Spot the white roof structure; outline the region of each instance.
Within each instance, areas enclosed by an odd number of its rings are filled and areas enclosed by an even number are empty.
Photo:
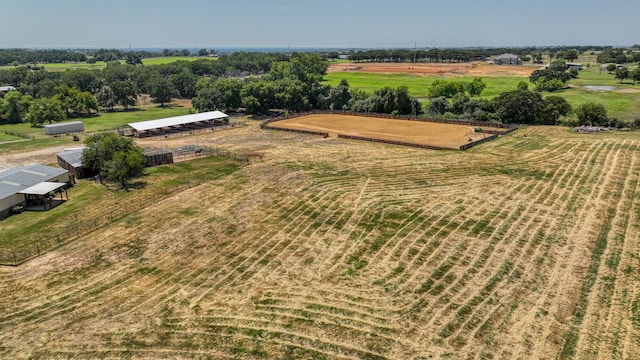
[[[42,182],[23,190],[19,191],[20,194],[44,195],[57,190],[65,186],[65,183],[55,182]]]
[[[127,124],[137,131],[143,131],[183,125],[205,121],[228,118],[228,115],[219,111],[213,111],[209,112],[201,113],[168,118],[132,123]]]
[[[40,165],[34,165],[25,167],[5,170],[0,172],[0,200],[18,193],[21,191],[39,183],[48,181],[69,172],[65,169],[61,169]]]

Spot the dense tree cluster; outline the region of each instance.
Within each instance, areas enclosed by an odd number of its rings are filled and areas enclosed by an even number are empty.
[[[558,124],[561,118],[570,114],[572,110],[569,104],[564,98],[556,96],[550,96],[543,98],[540,92],[523,89],[519,89],[503,93],[491,100],[475,100],[471,99],[461,92],[455,95],[450,103],[444,96],[432,99],[427,109],[427,115],[441,115],[477,121],[491,121],[505,123],[552,125]]]

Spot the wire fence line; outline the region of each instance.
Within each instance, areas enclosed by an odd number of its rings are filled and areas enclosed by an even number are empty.
[[[224,168],[217,174],[203,178],[197,178],[173,185],[155,189],[150,192],[141,193],[121,203],[116,204],[106,209],[102,208],[94,210],[86,209],[83,213],[88,220],[78,221],[76,215],[62,220],[67,221],[68,225],[54,235],[48,236],[29,245],[11,248],[0,249],[0,265],[11,266],[18,266],[30,260],[91,233],[103,227],[126,217],[131,214],[151,206],[180,192],[223,177],[236,170],[238,166],[229,166]],[[239,162],[241,167],[247,165],[251,162],[248,157],[240,155],[228,150],[215,147],[195,145],[184,146],[183,157],[223,156]],[[199,151],[196,156],[192,153]]]

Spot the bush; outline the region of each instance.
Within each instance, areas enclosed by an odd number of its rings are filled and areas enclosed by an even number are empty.
[[[579,122],[579,125],[594,126],[608,126],[609,120],[607,116],[607,111],[604,105],[592,102],[588,102],[578,106],[575,110],[575,112]]]

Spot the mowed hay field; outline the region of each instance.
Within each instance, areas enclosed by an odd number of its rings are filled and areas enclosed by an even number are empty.
[[[188,189],[19,267],[0,267],[0,358],[190,358],[439,359],[634,359],[640,354],[640,200],[638,182],[640,175],[640,141],[636,133],[572,134],[562,128],[539,127],[523,129],[467,151],[436,151],[259,129],[257,124],[212,134],[197,140],[256,156],[250,165],[210,182]],[[145,140],[160,145],[193,144],[193,137],[169,141]]]
[[[467,144],[469,138],[475,141],[490,136],[484,133],[474,133],[474,126],[394,119],[336,114],[313,114],[274,122],[268,125],[282,128],[325,132],[334,137],[343,134],[378,139],[458,149],[462,145]],[[492,130],[504,131],[504,129],[490,128]]]

